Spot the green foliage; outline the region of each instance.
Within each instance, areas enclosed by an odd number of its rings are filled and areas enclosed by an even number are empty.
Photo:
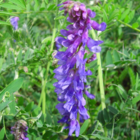
[[[62,13],[56,5],[63,1],[57,0],[1,0],[0,3],[0,81],[0,139],[4,139],[10,140],[14,139],[10,129],[18,120],[25,120],[27,123],[29,128],[27,137],[31,140],[45,140],[49,139],[54,140],[63,140],[67,138],[68,130],[61,124],[56,123],[61,117],[56,108],[55,107],[58,102],[54,88],[53,83],[55,83],[53,70],[57,67],[57,61],[53,56],[56,49],[54,43],[55,37],[60,35],[59,31],[69,25]],[[81,124],[80,136],[76,138],[74,133],[71,139],[74,140],[123,140],[131,140],[140,139],[140,122],[139,120],[140,114],[140,49],[139,45],[140,39],[140,8],[139,0],[131,1],[133,0],[109,0],[106,2],[103,0],[96,2],[92,0],[79,0],[87,5],[87,7],[96,12],[95,20],[99,22],[103,21],[107,23],[107,28],[105,32],[100,33],[98,37],[105,41],[102,46],[101,58],[103,73],[103,77],[105,92],[105,98],[106,108],[101,111],[101,99],[99,94],[97,69],[98,69],[97,60],[86,65],[86,67],[92,71],[93,75],[88,78],[89,83],[91,86],[90,92],[96,96],[95,100],[86,99],[90,119]],[[10,23],[10,18],[14,16],[19,17],[19,28],[15,31]],[[91,54],[86,57],[90,58]],[[43,95],[41,100],[41,94]],[[44,109],[42,113],[42,108]]]

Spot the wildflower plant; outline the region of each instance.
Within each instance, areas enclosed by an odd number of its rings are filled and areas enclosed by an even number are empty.
[[[0,114],[0,140],[33,140],[63,140],[67,138],[67,140],[78,140],[105,139],[107,140],[140,139],[140,123],[139,119],[140,115],[140,61],[140,49],[139,45],[140,39],[140,16],[139,0],[131,1],[133,0],[77,0],[75,1],[69,0],[65,2],[58,0],[36,0],[32,1],[22,0],[1,0],[0,5],[0,29]],[[95,22],[97,18],[99,23]]]
[[[57,60],[58,58],[58,63],[59,67],[54,70],[55,75],[54,77],[58,80],[56,81],[58,82],[54,83],[55,89],[56,94],[57,92],[57,99],[61,102],[55,106],[63,117],[57,122],[62,123],[66,123],[66,128],[70,129],[69,130],[69,136],[71,136],[74,131],[77,137],[79,136],[80,128],[80,124],[89,118],[89,116],[86,107],[85,109],[86,101],[84,95],[91,99],[93,99],[96,97],[94,95],[88,92],[88,88],[90,88],[90,85],[87,85],[87,76],[92,75],[92,73],[90,70],[86,70],[85,65],[85,64],[95,60],[96,58],[96,54],[94,53],[99,53],[101,50],[100,44],[104,42],[100,40],[94,40],[90,38],[88,32],[93,29],[99,31],[104,31],[106,28],[106,24],[107,23],[103,22],[99,24],[90,18],[94,18],[96,14],[91,10],[86,8],[85,4],[78,2],[71,1],[67,1],[60,4],[57,6],[62,6],[58,9],[63,10],[64,10],[64,15],[68,14],[67,21],[71,23],[71,24],[67,26],[67,30],[65,29],[61,29],[60,32],[63,37],[59,36],[55,38],[56,46],[58,51],[55,57]],[[84,56],[86,52],[85,47],[87,46],[89,50],[93,53],[92,57],[90,59],[84,58]],[[61,46],[67,47],[66,51],[60,51]]]

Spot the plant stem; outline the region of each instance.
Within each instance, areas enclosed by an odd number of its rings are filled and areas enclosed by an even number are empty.
[[[46,74],[45,75],[45,79],[42,79],[42,90],[41,95],[38,106],[41,106],[41,101],[42,103],[42,111],[45,116],[46,116],[46,96],[45,92],[46,84],[48,80],[48,76],[50,67],[50,63],[51,64],[49,60],[47,67]],[[52,54],[54,41],[55,40],[56,28],[54,28],[53,31],[52,39],[50,51],[50,54]]]
[[[96,53],[97,57],[98,71],[99,82],[100,90],[100,94],[101,100],[102,110],[106,107],[105,102],[105,96],[104,89],[103,80],[102,71],[101,62],[100,53]],[[97,37],[93,29],[92,32],[92,37],[95,39],[97,39]]]
[[[100,87],[100,94],[101,98],[102,110],[106,107],[105,102],[105,96],[104,89],[103,80],[102,71],[101,62],[100,53],[95,54],[97,55],[97,59],[98,69],[99,83]]]
[[[139,32],[140,32],[140,30],[136,28],[134,28],[130,25],[120,20],[117,20],[117,21],[130,28]]]

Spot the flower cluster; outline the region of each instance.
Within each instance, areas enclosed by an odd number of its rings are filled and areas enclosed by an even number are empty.
[[[93,99],[96,97],[94,95],[89,93],[87,89],[91,87],[87,85],[86,86],[87,80],[87,76],[92,74],[90,70],[86,71],[85,68],[85,64],[87,63],[87,59],[84,59],[84,55],[86,52],[85,48],[86,44],[87,46],[91,52],[96,53],[101,51],[101,47],[99,45],[104,42],[102,41],[96,41],[92,39],[88,36],[88,30],[94,29],[98,31],[102,31],[106,29],[106,25],[103,21],[100,25],[95,21],[94,21],[90,19],[95,17],[95,12],[91,11],[90,9],[86,9],[85,5],[83,3],[71,1],[67,1],[63,3],[58,5],[59,6],[63,6],[59,9],[61,10],[65,10],[64,13],[65,15],[68,14],[68,18],[67,19],[71,24],[67,26],[67,30],[63,29],[59,32],[65,37],[57,37],[55,41],[56,41],[56,46],[58,50],[57,54],[56,54],[55,58],[58,59],[58,63],[59,67],[54,70],[55,76],[54,76],[58,81],[54,84],[58,99],[60,102],[56,107],[63,116],[63,117],[59,122],[67,124],[67,128],[69,128],[69,136],[71,136],[74,131],[78,138],[80,130],[80,126],[79,122],[83,122],[85,120],[89,118],[87,111],[86,107],[85,109],[86,102],[84,98],[84,94],[91,99]],[[96,59],[96,55],[94,53],[93,55],[88,61],[90,62]],[[62,46],[67,47],[66,51],[59,51],[59,50]]]
[[[27,128],[28,130],[27,123],[25,121],[21,120],[19,120],[19,122],[18,120],[12,128],[11,126],[11,131],[12,129],[11,133],[15,136],[15,140],[28,140],[30,139],[26,137],[27,133]]]
[[[12,17],[10,20],[11,23],[15,31],[16,30],[18,29],[18,23],[19,17]]]

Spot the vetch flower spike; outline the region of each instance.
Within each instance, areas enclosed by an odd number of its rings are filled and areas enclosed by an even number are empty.
[[[27,123],[23,120],[19,120],[19,122],[18,120],[12,128],[11,126],[11,133],[15,136],[15,140],[30,140],[28,139],[30,138],[26,137],[28,128],[27,125]]]
[[[80,132],[80,123],[89,118],[89,116],[85,107],[86,103],[86,101],[83,96],[84,94],[89,98],[94,100],[95,96],[87,91],[88,87],[90,86],[86,85],[87,81],[87,76],[92,74],[90,70],[86,71],[85,64],[95,60],[96,58],[96,54],[94,53],[97,53],[101,51],[101,47],[99,45],[104,42],[100,40],[96,41],[90,38],[88,34],[88,31],[92,29],[99,31],[103,31],[106,27],[106,23],[102,22],[103,23],[99,24],[91,19],[95,17],[96,13],[89,9],[86,9],[86,7],[83,3],[71,1],[67,1],[57,5],[60,6],[60,10],[64,10],[64,15],[68,14],[68,18],[67,19],[71,24],[67,26],[67,29],[61,29],[60,34],[65,37],[60,36],[55,39],[57,50],[58,50],[55,58],[58,59],[58,63],[59,67],[54,70],[55,76],[54,76],[58,81],[54,84],[58,99],[60,102],[56,107],[63,116],[58,122],[61,123],[66,123],[67,127],[65,128],[69,128],[69,136],[70,136],[75,132],[76,137],[78,137]],[[90,59],[84,59],[84,55],[88,52],[85,49],[86,45],[93,54]],[[62,46],[67,47],[66,51],[61,51],[59,50]]]

